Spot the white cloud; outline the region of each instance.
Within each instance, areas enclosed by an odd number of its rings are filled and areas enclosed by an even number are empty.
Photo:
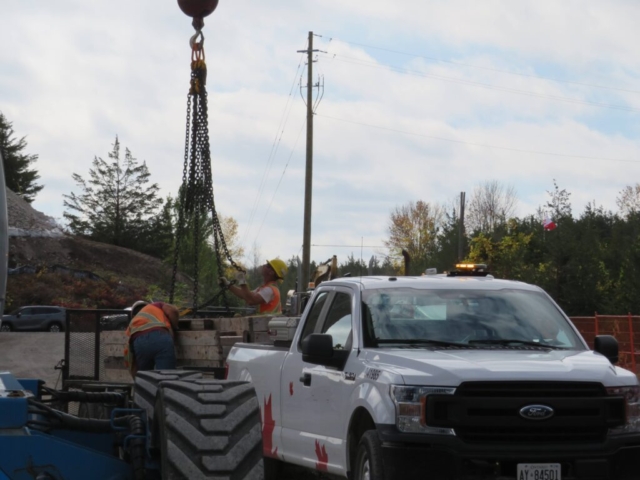
[[[305,110],[297,88],[288,96],[309,28],[325,36],[314,41],[324,51],[315,67],[325,76],[326,90],[316,118],[312,243],[319,245],[382,245],[391,209],[409,201],[445,202],[484,181],[495,179],[515,186],[521,197],[519,214],[528,214],[545,201],[554,179],[571,193],[576,216],[590,200],[614,210],[618,190],[640,177],[637,111],[628,112],[589,105],[588,101],[640,109],[640,94],[542,80],[535,75],[635,90],[640,69],[636,48],[640,35],[634,23],[640,4],[624,0],[602,3],[594,0],[540,1],[403,0],[398,2],[325,0],[265,2],[240,0],[221,2],[216,12],[205,20],[211,147],[217,210],[237,219],[247,253],[256,241],[263,257],[299,255],[302,236],[304,185],[304,130],[296,145]],[[13,123],[17,136],[27,135],[29,152],[41,156],[37,166],[46,187],[33,205],[53,217],[62,217],[62,194],[73,190],[72,171],[86,176],[94,156],[106,157],[116,135],[138,160],[145,160],[164,195],[177,193],[182,175],[184,128],[189,72],[190,19],[182,14],[174,2],[107,0],[8,3],[0,20],[0,60],[0,109]],[[360,256],[360,248],[313,247],[312,258],[323,261],[332,254]],[[478,145],[626,160],[621,162],[540,155]],[[446,63],[348,44],[346,40],[458,62]],[[278,128],[287,101],[292,109],[284,130]],[[277,156],[269,157],[273,142],[282,133]],[[264,182],[257,209],[253,209],[263,177]],[[366,260],[377,250],[362,248]],[[532,76],[508,75],[500,70]]]

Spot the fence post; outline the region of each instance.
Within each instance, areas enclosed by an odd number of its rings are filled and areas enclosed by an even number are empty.
[[[595,313],[594,311],[595,323],[595,336],[598,336],[599,334],[599,323],[597,311]]]
[[[633,372],[636,373],[635,347],[634,346],[634,336],[632,316],[630,312],[628,312],[629,336],[630,334],[630,344],[631,356]]]

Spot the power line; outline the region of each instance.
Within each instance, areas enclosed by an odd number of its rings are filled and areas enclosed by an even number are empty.
[[[471,142],[411,132],[355,121],[343,119],[326,115],[316,114],[316,116],[331,119],[337,121],[379,129],[401,134],[460,144],[515,152],[558,157],[574,158],[579,159],[633,163],[640,163],[640,160],[623,159],[565,154],[524,149]]]
[[[393,248],[395,247],[390,247],[379,245],[329,245],[317,244],[313,244],[311,246],[318,247],[322,247],[343,248],[355,248],[355,247],[359,248],[363,247],[364,248]]]
[[[324,57],[333,59],[341,62],[346,63],[373,68],[379,68],[392,71],[403,74],[455,83],[510,93],[533,97],[542,98],[582,105],[599,107],[632,112],[640,112],[640,108],[636,108],[622,105],[615,105],[554,95],[544,94],[521,90],[508,87],[503,87],[485,83],[445,76],[432,74],[409,70],[405,68],[382,64],[336,54],[324,55]]]
[[[302,132],[306,124],[306,119],[302,124],[297,137],[294,145],[292,148],[291,152],[278,183],[272,197],[257,234],[254,240],[254,244],[261,233],[261,230],[268,215],[272,204],[284,176],[293,154],[297,145]]]
[[[267,162],[252,208],[247,226],[242,239],[242,244],[246,240],[259,206],[259,202],[265,187],[268,174],[279,149],[280,143],[285,130],[292,107],[292,95],[304,56],[301,55],[287,99],[276,133]]]
[[[629,93],[640,94],[640,91],[621,88],[568,80],[564,80],[551,77],[547,77],[539,75],[522,73],[482,66],[447,60],[439,58],[416,54],[380,47],[340,39],[336,39],[348,44],[397,54],[411,57],[424,59],[444,63],[489,71],[516,76],[539,79],[549,81],[589,87]]]

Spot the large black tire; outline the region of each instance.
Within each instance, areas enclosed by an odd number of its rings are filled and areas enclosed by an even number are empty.
[[[202,379],[202,374],[198,372],[179,370],[167,370],[165,371],[142,371],[137,373],[135,381],[134,396],[134,403],[140,408],[146,410],[150,423],[153,424],[157,394],[160,383],[165,381],[188,380]]]
[[[2,322],[2,324],[0,328],[0,331],[7,332],[11,332],[13,329],[12,325],[8,323],[4,322]]]
[[[253,387],[247,382],[199,379],[184,381],[165,381],[160,384],[156,406],[160,443],[162,480],[216,479],[241,480],[264,480],[264,468],[259,404]]]
[[[383,466],[381,444],[377,431],[373,430],[369,430],[363,434],[359,442],[353,474],[353,480],[386,480]]]

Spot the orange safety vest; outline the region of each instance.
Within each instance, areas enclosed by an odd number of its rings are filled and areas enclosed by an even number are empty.
[[[127,337],[127,342],[124,347],[124,354],[125,364],[133,374],[135,371],[135,360],[132,349],[130,347],[130,339],[133,334],[160,327],[165,328],[173,335],[172,325],[164,313],[162,309],[156,306],[150,304],[143,307],[140,311],[131,321],[125,333]]]
[[[258,313],[267,315],[274,314],[278,314],[282,313],[279,288],[276,286],[276,282],[271,282],[271,283],[264,285],[260,288],[271,288],[274,294],[270,302],[266,303],[259,304],[258,309]]]

